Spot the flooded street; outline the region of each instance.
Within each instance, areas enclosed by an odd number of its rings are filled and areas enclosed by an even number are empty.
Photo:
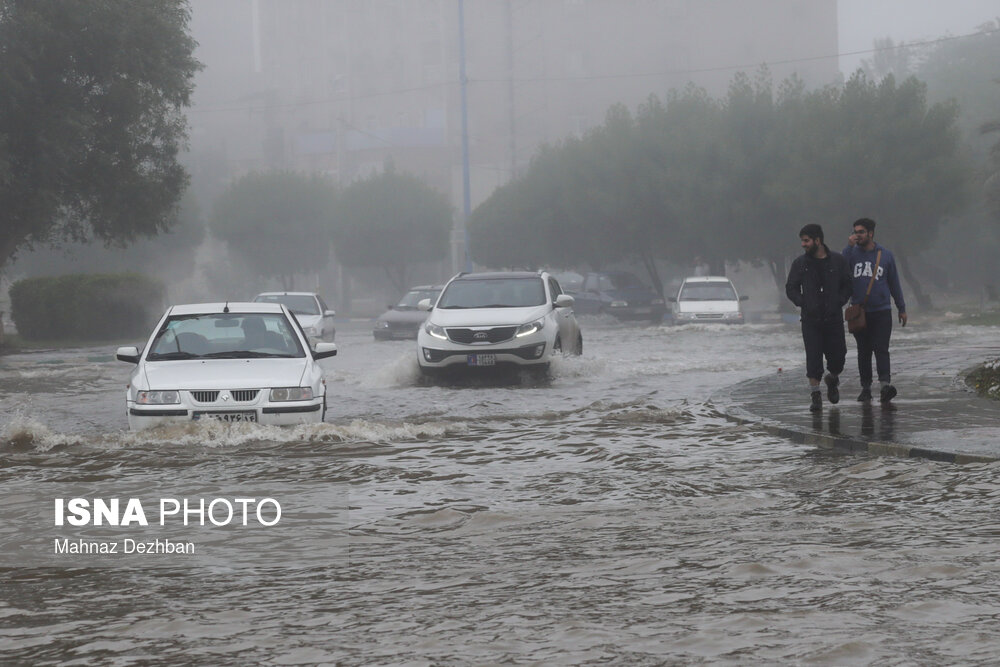
[[[16,530],[0,527],[5,560],[0,608],[0,662],[10,664],[88,663],[428,665],[475,664],[989,664],[1000,649],[1000,568],[995,549],[1000,536],[998,464],[951,465],[922,460],[833,455],[727,421],[710,403],[714,391],[767,373],[802,372],[804,357],[797,327],[782,325],[643,327],[583,318],[584,356],[558,360],[549,383],[518,385],[476,382],[427,384],[418,377],[413,341],[375,343],[366,323],[337,323],[339,356],[326,360],[329,406],[324,425],[290,429],[199,423],[172,430],[131,435],[124,415],[124,387],[130,367],[113,359],[113,347],[0,356],[0,494],[24,518],[29,503],[79,489],[86,496],[128,498],[153,489],[189,497],[314,490],[313,509],[320,513],[323,495],[344,510],[340,530],[258,531],[226,562],[147,558],[148,566],[112,567],[69,561],[70,566],[37,566],[10,556]],[[909,346],[995,338],[994,328],[922,327],[915,323],[893,334],[893,354],[903,356]],[[853,351],[845,375],[856,386]],[[38,528],[51,543],[52,522]]]

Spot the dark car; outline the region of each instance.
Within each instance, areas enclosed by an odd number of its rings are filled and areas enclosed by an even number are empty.
[[[389,305],[388,310],[377,318],[374,325],[373,336],[377,340],[415,339],[420,326],[427,318],[429,312],[417,310],[417,304],[424,299],[430,299],[432,305],[436,302],[443,285],[422,285],[412,287],[400,300],[396,305]]]
[[[651,288],[641,282],[634,274],[623,271],[587,272],[578,291],[573,294],[575,300],[574,309],[577,314],[611,314],[623,320],[646,320],[659,323],[663,318],[666,310],[664,299]]]

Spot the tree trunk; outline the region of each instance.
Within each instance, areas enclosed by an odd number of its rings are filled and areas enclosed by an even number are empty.
[[[922,309],[929,309],[933,307],[930,296],[924,292],[920,283],[912,274],[910,270],[907,262],[898,262],[899,256],[897,252],[896,256],[898,268],[912,289],[917,303]]]
[[[646,269],[654,290],[659,294],[661,298],[664,296],[664,290],[661,278],[656,267],[655,259],[644,253],[641,255],[641,259]]]

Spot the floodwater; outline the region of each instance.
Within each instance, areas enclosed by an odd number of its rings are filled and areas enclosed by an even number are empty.
[[[323,361],[329,381],[327,423],[284,431],[249,425],[198,424],[158,433],[128,434],[122,402],[129,366],[113,360],[113,348],[56,351],[0,357],[0,491],[8,515],[0,525],[0,551],[4,551],[0,604],[0,662],[7,664],[290,664],[387,665],[738,664],[925,665],[994,663],[1000,649],[999,464],[956,465],[920,460],[837,455],[782,440],[749,426],[730,423],[710,405],[713,391],[767,373],[801,371],[803,356],[797,327],[782,325],[643,327],[584,319],[585,356],[558,360],[549,382],[530,384],[425,384],[417,377],[413,342],[375,343],[365,324],[338,324],[339,356]],[[32,557],[39,537],[52,557],[52,504],[55,497],[127,498],[151,493],[157,496],[220,497],[275,495],[291,521],[297,506],[310,509],[291,532],[255,526],[226,532],[192,531],[200,556],[150,555],[117,564],[64,554],[56,565]],[[996,337],[992,329],[952,331],[912,326],[894,332],[894,354],[958,335]]]

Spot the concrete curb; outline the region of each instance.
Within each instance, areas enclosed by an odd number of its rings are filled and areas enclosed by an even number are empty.
[[[773,435],[785,438],[797,443],[814,446],[828,450],[854,454],[867,454],[879,456],[891,456],[905,458],[919,458],[959,464],[990,462],[999,461],[1000,458],[981,455],[951,452],[888,442],[867,441],[845,437],[837,437],[819,433],[811,433],[769,423],[761,417],[751,418],[736,415],[722,409],[724,416],[730,421],[743,425],[749,424],[762,429]]]
[[[905,458],[918,458],[960,464],[996,462],[1000,457],[941,450],[892,442],[871,441],[844,436],[835,436],[824,433],[812,432],[783,425],[758,415],[752,414],[737,405],[728,397],[732,387],[712,396],[709,400],[709,405],[719,410],[726,419],[741,425],[750,425],[776,436],[788,439],[796,443],[818,447],[822,449],[852,454],[864,454]]]

